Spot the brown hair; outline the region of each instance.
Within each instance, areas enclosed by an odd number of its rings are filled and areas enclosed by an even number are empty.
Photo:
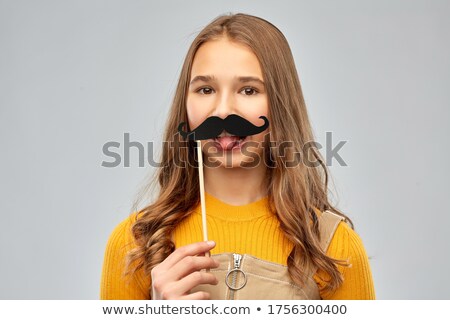
[[[274,148],[270,150],[274,165],[268,168],[268,195],[272,208],[279,220],[281,229],[294,246],[287,260],[288,270],[293,281],[301,285],[305,282],[306,270],[313,268],[324,271],[329,277],[327,281],[327,289],[334,290],[342,284],[343,278],[336,265],[346,263],[328,257],[320,248],[319,241],[318,217],[314,209],[322,211],[330,210],[344,217],[354,227],[348,218],[329,203],[328,196],[328,172],[320,153],[311,147],[306,155],[303,147],[314,139],[293,57],[286,38],[276,27],[266,20],[250,15],[238,13],[219,16],[204,28],[195,38],[188,51],[181,72],[166,126],[164,141],[170,142],[173,147],[163,149],[161,165],[157,173],[159,185],[159,194],[155,201],[139,211],[139,217],[133,224],[132,231],[137,247],[129,252],[127,264],[128,273],[133,273],[142,268],[149,276],[153,267],[162,262],[175,248],[171,238],[172,232],[179,222],[190,214],[199,204],[199,183],[196,169],[193,165],[181,166],[176,165],[176,159],[189,163],[196,163],[194,148],[179,148],[182,142],[176,133],[178,125],[182,122],[187,122],[186,99],[192,66],[195,54],[201,45],[208,41],[224,37],[247,46],[253,50],[260,63],[268,95],[271,124],[270,140],[275,142],[290,141],[294,147],[283,150],[287,159],[296,153],[303,159],[307,157],[316,166],[306,165],[300,161],[297,166],[287,168],[282,162],[278,149]]]

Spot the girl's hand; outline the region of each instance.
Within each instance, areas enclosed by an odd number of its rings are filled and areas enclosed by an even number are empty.
[[[152,269],[151,274],[152,292],[151,296],[153,300],[166,299],[187,299],[192,300],[209,299],[209,293],[201,291],[190,294],[190,290],[196,286],[202,284],[207,284],[216,285],[218,282],[217,278],[211,272],[201,272],[200,270],[204,269],[217,268],[220,263],[209,257],[203,255],[216,246],[214,241],[207,242],[199,242],[191,244],[178,248],[172,253],[161,263]]]

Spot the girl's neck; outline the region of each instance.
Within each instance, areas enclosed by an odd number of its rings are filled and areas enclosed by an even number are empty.
[[[228,204],[237,206],[249,204],[267,196],[266,172],[267,168],[264,166],[259,166],[251,169],[239,167],[233,168],[218,167],[217,169],[204,166],[205,191],[216,198]]]

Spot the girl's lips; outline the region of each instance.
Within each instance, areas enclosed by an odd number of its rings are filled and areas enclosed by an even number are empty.
[[[240,149],[241,145],[247,138],[248,137],[230,136],[222,136],[224,137],[220,137],[212,139],[212,140],[215,144],[218,150],[229,151],[235,149]]]

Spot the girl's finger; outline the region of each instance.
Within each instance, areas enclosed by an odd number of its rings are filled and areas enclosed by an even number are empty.
[[[176,295],[181,296],[188,294],[191,289],[201,284],[205,284],[216,285],[218,281],[215,275],[209,272],[198,271],[190,274],[184,278],[177,282],[176,288],[172,288],[176,293]]]
[[[170,268],[177,263],[182,259],[187,256],[195,256],[199,254],[204,253],[210,250],[215,247],[215,241],[206,241],[208,242],[202,241],[204,242],[199,242],[191,244],[178,248],[172,253],[160,264],[162,268],[166,269]]]
[[[183,278],[196,271],[199,271],[203,269],[210,269],[219,267],[219,264],[220,263],[209,257],[199,256],[187,256],[181,260],[171,268],[170,273],[170,279],[165,280],[179,280]]]

